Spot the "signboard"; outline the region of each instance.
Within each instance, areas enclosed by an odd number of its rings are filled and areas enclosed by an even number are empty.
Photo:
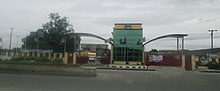
[[[207,57],[220,57],[220,54],[211,53],[207,53]]]
[[[163,60],[163,56],[161,55],[153,55],[152,57],[154,58],[152,60],[155,62],[161,62]]]
[[[89,60],[95,60],[95,58],[93,57],[89,57]]]

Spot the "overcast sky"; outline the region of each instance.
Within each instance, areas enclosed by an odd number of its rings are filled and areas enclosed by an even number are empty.
[[[144,33],[144,37],[148,40],[161,35],[177,33],[185,33],[190,35],[186,39],[185,45],[186,49],[199,49],[210,48],[210,35],[208,32],[209,29],[220,29],[220,0],[0,0],[0,35],[3,39],[4,44],[4,48],[8,48],[9,42],[10,28],[13,27],[13,36],[12,47],[16,46],[17,36],[22,36],[17,38],[19,39],[18,46],[22,46],[20,40],[31,31],[35,31],[43,24],[48,21],[48,14],[52,12],[58,12],[62,16],[68,17],[70,21],[73,25],[76,32],[84,32],[93,33],[101,36],[105,38],[112,37],[111,34],[114,23],[123,22],[134,22],[143,23]],[[144,48],[147,50],[149,50],[153,48],[158,49],[176,49],[176,39],[163,39],[151,43]],[[105,43],[97,39],[82,38],[82,43]],[[215,32],[215,47],[220,47],[220,31]]]

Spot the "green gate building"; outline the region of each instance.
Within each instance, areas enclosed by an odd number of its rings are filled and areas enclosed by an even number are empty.
[[[132,64],[136,65],[139,64],[143,64],[144,59],[143,61],[144,54],[143,56],[144,49],[142,44],[143,38],[143,31],[142,24],[140,23],[116,23],[113,29],[113,40],[112,53],[112,57],[111,57],[113,65],[114,64]]]

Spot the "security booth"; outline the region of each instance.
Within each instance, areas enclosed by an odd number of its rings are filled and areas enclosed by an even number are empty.
[[[111,51],[112,49],[111,58],[112,64],[127,65],[139,65],[143,64],[144,60],[144,48],[142,44],[143,40],[144,42],[143,35],[143,31],[142,24],[140,23],[116,23],[113,29],[113,45]]]

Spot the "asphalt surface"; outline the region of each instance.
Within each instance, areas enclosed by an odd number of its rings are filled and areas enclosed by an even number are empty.
[[[0,91],[220,91],[220,73],[209,73],[191,72],[187,72],[179,68],[164,68],[162,67],[157,69],[157,71],[134,71],[112,70],[97,70],[98,76],[96,77],[84,77],[62,76],[54,76],[38,75],[16,74],[12,74],[0,73]]]

